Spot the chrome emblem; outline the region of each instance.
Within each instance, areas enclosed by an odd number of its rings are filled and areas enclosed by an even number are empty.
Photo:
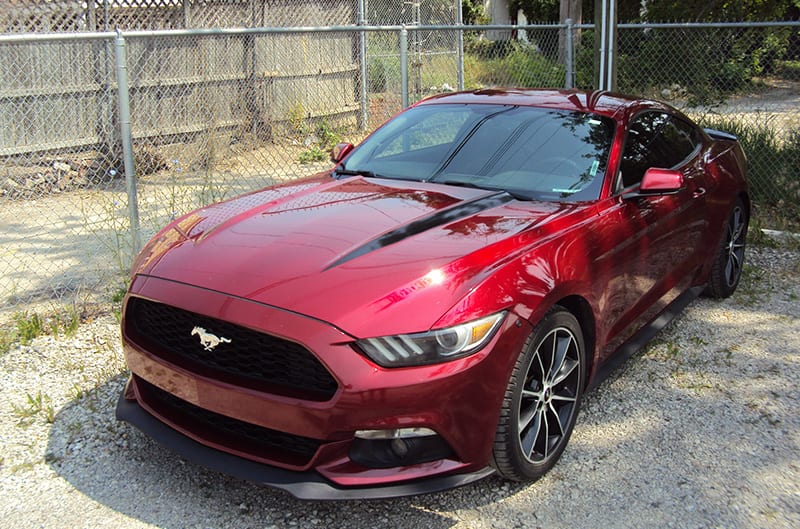
[[[231,343],[231,339],[223,337],[219,337],[209,332],[204,328],[195,325],[191,333],[192,336],[199,335],[201,344],[206,351],[211,351],[221,343]]]

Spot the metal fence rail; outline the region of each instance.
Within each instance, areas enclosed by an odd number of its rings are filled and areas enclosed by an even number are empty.
[[[594,81],[594,41],[592,25],[461,26],[446,18],[457,11],[377,13],[369,3],[349,3],[348,26],[139,31],[0,36],[0,315],[65,302],[106,300],[122,286],[137,246],[173,217],[205,204],[274,183],[310,174],[327,167],[327,149],[337,141],[355,141],[408,103],[441,91],[499,86],[592,88]],[[797,23],[620,26],[617,58],[619,90],[666,99],[708,126],[730,130],[746,140],[753,189],[763,224],[780,223],[780,214],[800,220],[800,55]],[[411,22],[427,17],[439,25],[367,25],[401,15]],[[514,35],[514,40],[490,40],[491,35]],[[208,2],[217,8],[243,3]]]

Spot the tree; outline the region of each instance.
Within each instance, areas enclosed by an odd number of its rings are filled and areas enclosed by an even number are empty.
[[[581,24],[584,9],[593,14],[593,0],[512,0],[508,3],[512,13],[521,10],[529,22],[551,22],[557,20],[560,24],[564,24],[568,18],[575,24]],[[538,41],[539,48],[547,55],[551,56],[556,55],[560,62],[564,62],[566,43],[566,32],[560,31],[558,41],[558,47],[554,48],[552,43]],[[579,33],[575,36],[579,37]]]
[[[482,0],[462,0],[462,10],[463,24],[472,25],[484,24],[488,22]]]
[[[641,21],[654,22],[662,22],[675,21],[684,22],[777,20],[789,18],[800,9],[800,0],[706,0],[702,2],[687,2],[680,0],[618,0],[620,21],[631,22]]]

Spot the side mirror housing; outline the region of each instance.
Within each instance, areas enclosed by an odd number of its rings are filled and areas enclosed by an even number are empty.
[[[684,178],[682,173],[676,170],[659,168],[648,168],[644,175],[637,191],[623,195],[625,199],[674,194],[680,191],[684,186]]]
[[[331,151],[330,158],[332,162],[337,164],[343,160],[354,148],[353,144],[349,143],[340,143],[335,145]]]

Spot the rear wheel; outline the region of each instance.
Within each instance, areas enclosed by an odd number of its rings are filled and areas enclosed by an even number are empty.
[[[584,372],[584,345],[580,325],[574,316],[563,308],[557,306],[547,314],[530,335],[515,364],[506,392],[496,433],[493,453],[494,465],[500,474],[506,478],[519,481],[534,480],[542,476],[556,463],[567,444],[575,423],[583,390]]]
[[[739,283],[743,269],[745,252],[746,236],[749,218],[744,205],[741,200],[737,199],[729,215],[723,236],[714,262],[712,266],[710,279],[705,293],[714,298],[726,298],[733,294]]]

